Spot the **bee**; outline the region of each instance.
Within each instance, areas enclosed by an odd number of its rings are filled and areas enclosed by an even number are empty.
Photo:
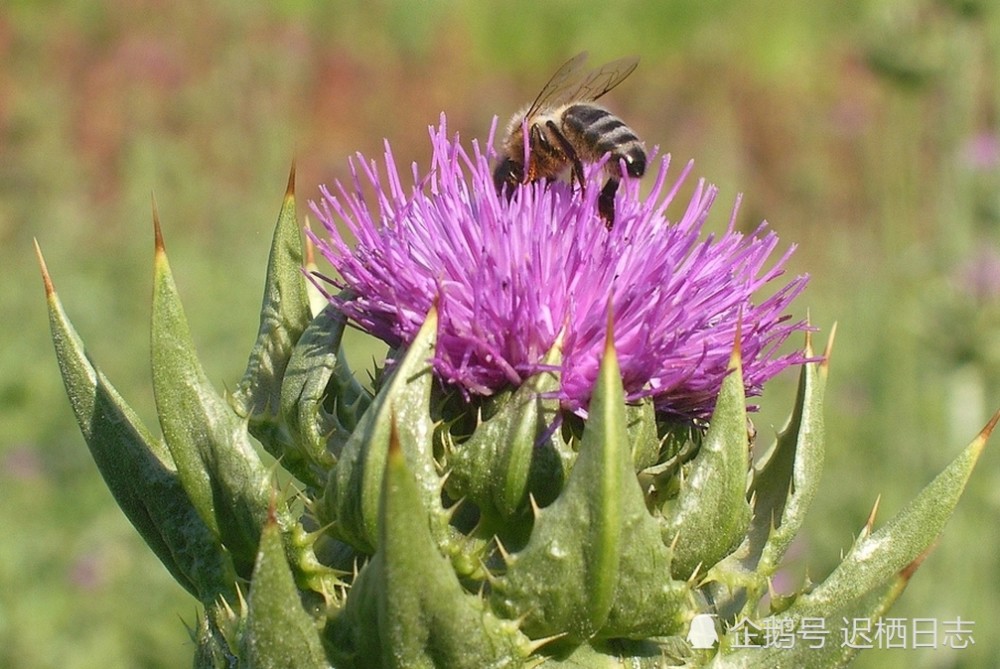
[[[611,158],[606,164],[607,181],[599,194],[598,209],[608,228],[614,224],[614,199],[622,174],[620,163],[624,161],[626,175],[639,179],[645,172],[647,157],[643,144],[632,129],[616,116],[595,101],[613,89],[634,71],[638,63],[638,57],[628,57],[613,61],[591,71],[582,69],[588,54],[583,51],[558,69],[532,103],[514,115],[509,124],[500,159],[494,170],[494,184],[500,194],[506,185],[508,198],[517,184],[557,178],[568,166],[571,170],[571,178],[582,186],[584,182],[583,164],[596,162],[609,152]],[[524,129],[528,131],[529,159],[525,165]]]

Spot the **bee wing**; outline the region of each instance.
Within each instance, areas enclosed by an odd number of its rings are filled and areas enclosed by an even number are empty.
[[[581,69],[587,58],[588,53],[584,51],[568,61],[558,69],[536,98],[525,114],[526,119],[532,118],[541,108],[552,108],[574,101],[592,101],[596,100],[617,86],[635,70],[638,64],[638,57],[634,56],[618,59],[593,70],[587,71]]]
[[[539,93],[525,114],[526,119],[535,115],[541,108],[555,106],[554,101],[562,99],[568,90],[572,90],[575,82],[579,80],[580,68],[586,62],[589,52],[583,51],[572,58],[561,66],[552,76]]]
[[[594,101],[601,97],[617,86],[633,72],[637,67],[639,60],[638,56],[629,56],[608,63],[588,73],[565,102],[572,101]]]

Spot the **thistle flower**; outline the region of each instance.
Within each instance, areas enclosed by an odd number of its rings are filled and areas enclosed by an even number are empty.
[[[347,299],[332,297],[346,316],[391,347],[406,346],[414,339],[432,303],[439,304],[438,349],[433,363],[438,375],[467,394],[489,395],[507,386],[516,386],[545,367],[544,357],[554,345],[561,349],[559,398],[565,408],[585,415],[604,343],[606,315],[610,307],[627,400],[651,396],[658,411],[687,419],[706,417],[714,407],[740,322],[746,394],[758,395],[764,382],[788,366],[805,361],[801,352],[780,353],[780,346],[791,333],[807,328],[803,321],[792,322],[786,310],[808,282],[803,275],[777,287],[768,298],[758,297],[765,286],[776,284],[794,247],[765,267],[778,245],[777,235],[763,224],[747,236],[734,229],[738,202],[725,233],[719,236],[701,234],[718,190],[701,179],[678,221],[665,215],[692,169],[690,162],[672,184],[668,178],[669,156],[661,158],[648,196],[642,196],[637,180],[626,180],[618,199],[615,226],[607,231],[596,210],[603,165],[592,166],[581,190],[561,181],[519,186],[510,201],[495,191],[488,162],[493,153],[493,131],[484,153],[474,141],[471,155],[456,138],[449,139],[443,114],[439,127],[430,129],[433,152],[431,171],[422,177],[413,167],[414,187],[405,189],[388,143],[385,148],[383,177],[376,163],[360,155],[351,165],[353,189],[339,182],[312,207],[329,233],[329,239],[312,238],[340,276],[330,281],[353,296]],[[375,189],[375,206],[369,206],[361,192],[367,186]]]
[[[804,352],[782,355],[777,348],[792,331],[807,329],[783,314],[805,283],[804,276],[770,289],[791,251],[764,269],[778,239],[762,227],[747,237],[730,228],[718,238],[700,234],[716,192],[700,182],[679,221],[664,216],[690,166],[668,187],[665,159],[645,199],[634,182],[619,190],[614,228],[608,232],[596,211],[598,164],[577,192],[561,182],[518,187],[510,199],[496,196],[485,152],[447,140],[444,120],[433,134],[434,164],[405,192],[387,147],[385,189],[373,163],[359,162],[353,190],[340,186],[316,207],[332,237],[320,246],[341,274],[335,282],[353,294],[315,311],[308,300],[292,178],[274,232],[257,334],[242,380],[225,396],[215,391],[198,359],[156,219],[151,349],[152,383],[162,440],[143,423],[88,356],[41,262],[52,334],[68,397],[93,458],[121,508],[168,570],[202,605],[195,629],[195,668],[298,666],[304,669],[669,666],[727,668],[846,667],[861,646],[836,646],[838,620],[876,622],[900,594],[954,508],[998,415],[908,507],[876,530],[873,513],[836,569],[823,581],[777,597],[771,586],[817,490],[824,457],[823,399],[830,355],[814,358],[807,335]],[[801,362],[798,392],[789,420],[760,458],[750,459],[745,397],[783,367]],[[401,349],[391,371],[378,377],[370,391],[356,380],[341,347],[347,317]],[[472,397],[524,383],[485,412],[441,400],[428,360],[443,379]],[[829,623],[827,645],[785,644],[783,640]],[[676,430],[653,409],[688,420],[711,414],[709,423]],[[586,418],[559,431],[559,402]],[[301,489],[273,482],[277,466],[301,482]],[[359,242],[352,250],[334,224],[339,217]],[[251,442],[252,435],[275,459],[267,466]],[[375,189],[374,209],[361,196],[364,180]],[[777,640],[748,630],[782,630]]]

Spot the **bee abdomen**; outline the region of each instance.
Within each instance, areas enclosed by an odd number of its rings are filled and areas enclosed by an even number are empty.
[[[610,152],[614,161],[624,158],[629,176],[640,177],[644,174],[646,161],[645,151],[638,137],[621,119],[602,107],[590,104],[575,104],[566,108],[562,118],[563,126],[566,132],[576,135],[597,157]]]

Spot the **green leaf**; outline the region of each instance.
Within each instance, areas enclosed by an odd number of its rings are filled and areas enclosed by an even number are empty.
[[[824,437],[823,402],[835,329],[831,334],[822,362],[807,363],[801,367],[798,395],[793,413],[784,429],[779,433],[772,455],[755,474],[750,493],[755,497],[754,520],[750,529],[751,555],[748,566],[768,575],[775,573],[783,556],[802,525],[806,514],[819,486],[824,460]],[[811,345],[808,334],[804,354],[812,357]],[[760,546],[759,541],[762,536],[767,537],[766,545]],[[753,564],[755,555],[760,555],[759,566]]]
[[[562,458],[553,437],[541,439],[548,431],[548,424],[559,411],[559,399],[542,396],[559,388],[559,377],[555,371],[543,371],[529,378],[503,403],[495,414],[478,425],[470,438],[454,448],[453,454],[449,459],[449,491],[456,497],[462,497],[476,504],[485,516],[497,515],[498,524],[528,511],[528,493],[544,505],[556,496],[563,480]],[[553,348],[542,364],[556,366],[559,360],[559,348]]]
[[[260,531],[267,517],[271,490],[268,474],[249,441],[245,423],[235,415],[227,403],[211,386],[197,357],[167,260],[158,223],[154,216],[156,237],[151,346],[154,395],[162,431],[184,488],[203,521],[231,552],[239,574],[248,576],[256,557]]]
[[[231,403],[239,416],[249,419],[251,431],[256,435],[258,423],[264,428],[275,423],[279,408],[282,381],[292,348],[311,319],[303,274],[303,255],[295,208],[295,170],[293,165],[274,234],[268,263],[257,338],[248,360],[246,371],[231,398]],[[276,446],[270,439],[264,445]],[[269,448],[275,457],[280,457],[280,452],[276,453]],[[269,430],[261,429],[265,438]]]
[[[352,433],[360,422],[361,418],[368,409],[373,400],[372,394],[357,379],[348,364],[346,356],[342,347],[338,347],[332,375],[326,389],[327,404],[332,403],[331,415],[345,432]],[[345,442],[327,439],[327,449],[339,454]]]
[[[306,232],[305,239],[305,260],[304,269],[307,274],[315,275],[319,270],[315,260],[315,246],[313,242],[313,234],[311,229],[309,215],[304,216],[304,227]],[[310,314],[316,315],[323,311],[329,303],[329,299],[324,293],[320,291],[316,284],[311,281],[306,281],[305,286]]]
[[[798,598],[788,611],[789,615],[805,616],[822,615],[838,606],[841,602],[859,599],[910,567],[932,546],[953,512],[989,436],[1000,417],[999,411],[978,436],[894,518],[875,532],[871,532],[875,514],[839,566],[813,591]]]
[[[710,570],[709,578],[726,586],[716,594],[717,607],[727,608],[720,602],[735,585],[746,587],[747,596],[742,609],[747,615],[754,611],[762,596],[767,593],[769,579],[777,570],[782,557],[802,525],[809,506],[818,488],[823,468],[824,448],[823,400],[834,333],[831,334],[822,362],[809,363],[801,366],[797,399],[791,416],[774,443],[762,457],[755,470],[750,492],[754,504],[753,515],[746,539],[739,549]],[[811,339],[807,333],[804,351],[806,356],[812,357]]]
[[[193,665],[194,669],[227,669],[238,666],[238,660],[231,652],[226,640],[217,628],[211,624],[207,616],[198,616],[197,629],[192,631],[192,639],[196,644]]]
[[[436,309],[432,308],[411,345],[358,423],[342,452],[335,471],[329,479],[317,509],[322,523],[334,523],[333,530],[337,536],[361,551],[370,554],[374,552],[378,535],[378,507],[389,444],[390,425],[395,421],[400,425],[400,441],[405,455],[420,484],[426,508],[440,510],[440,480],[435,468],[432,439],[434,427],[430,417],[430,397],[433,380],[430,364],[434,351],[438,319]],[[442,512],[437,515],[443,528],[447,523]]]
[[[326,308],[314,318],[295,345],[285,373],[281,395],[282,418],[291,442],[281,462],[299,476],[299,469],[310,468],[299,477],[304,481],[322,486],[348,439],[372,401],[372,395],[355,379],[340,345],[347,322],[337,306],[328,302]]]
[[[629,446],[623,386],[609,326],[609,334],[578,455],[562,493],[551,505],[539,511],[527,547],[507,559],[507,574],[495,580],[491,601],[495,610],[507,617],[522,619],[522,628],[534,638],[565,633],[564,642],[581,641],[595,637],[637,637],[672,633],[683,624],[682,608],[691,594],[687,584],[669,580],[670,556],[661,539],[658,525],[648,513],[634,470]]]
[[[664,541],[675,546],[672,573],[677,579],[688,579],[699,567],[706,569],[715,564],[740,545],[750,521],[750,509],[746,497],[747,476],[749,467],[749,448],[745,402],[738,334],[730,363],[730,370],[722,385],[708,431],[676,498],[668,501],[663,507],[662,529]]]
[[[341,655],[334,658],[339,666],[361,669],[420,668],[478,669],[520,666],[518,659],[528,657],[532,643],[518,631],[516,622],[500,620],[488,611],[480,598],[465,592],[448,560],[439,550],[432,532],[433,518],[425,505],[423,490],[409,468],[395,421],[390,419],[390,446],[387,453],[380,497],[378,551],[362,570],[349,593],[345,609],[328,627],[327,636]]]
[[[625,479],[622,491],[621,552],[619,571],[612,605],[607,620],[597,636],[604,638],[644,639],[675,634],[684,627],[695,607],[691,583],[670,579],[672,554],[663,544],[659,524],[649,513],[645,505],[641,489],[634,477]]]
[[[51,331],[60,368],[70,403],[89,449],[101,474],[123,512],[174,578],[187,590],[203,602],[211,602],[221,595],[233,600],[235,576],[231,562],[215,536],[200,518],[181,484],[169,452],[151,434],[102,373],[91,363],[83,344],[67,316],[53,288],[39,250],[36,245],[46,287]]]
[[[275,669],[290,667],[323,669],[329,666],[324,653],[317,624],[304,608],[285,555],[280,528],[272,517],[263,529],[249,596],[246,629],[242,639],[242,656],[248,668]]]
[[[631,446],[631,453],[634,467],[637,471],[645,469],[656,464],[660,453],[660,440],[657,433],[657,428],[655,410],[652,398],[646,398],[638,403],[626,405],[626,416],[629,442]]]
[[[282,465],[312,487],[323,487],[327,474],[336,462],[335,452],[339,452],[351,433],[324,406],[337,365],[342,361],[341,341],[346,321],[335,305],[329,305],[307,327],[293,349],[284,377],[281,394],[281,414],[290,436],[290,443],[285,449]]]
[[[825,581],[809,593],[801,595],[784,611],[757,623],[759,627],[768,625],[794,635],[808,619],[825,622],[827,628],[843,620],[868,619],[873,621],[884,615],[899,596],[931,548],[954,509],[991,432],[1000,418],[999,411],[975,440],[954,459],[914,500],[886,525],[873,533],[874,513],[844,560]],[[833,629],[824,649],[795,648],[790,650],[770,647],[760,647],[723,651],[710,666],[714,669],[741,667],[835,668],[847,666],[858,650],[842,645],[840,637],[841,629]],[[732,648],[736,632],[729,631],[727,646]]]
[[[533,638],[565,632],[569,640],[582,641],[594,636],[605,625],[611,609],[619,575],[622,523],[621,497],[626,478],[633,478],[627,446],[627,431],[620,371],[609,328],[606,347],[590,404],[589,413],[578,456],[563,491],[551,505],[538,512],[529,542],[522,551],[507,558],[507,573],[495,583],[492,595],[493,608],[506,617],[523,619],[522,628]]]

